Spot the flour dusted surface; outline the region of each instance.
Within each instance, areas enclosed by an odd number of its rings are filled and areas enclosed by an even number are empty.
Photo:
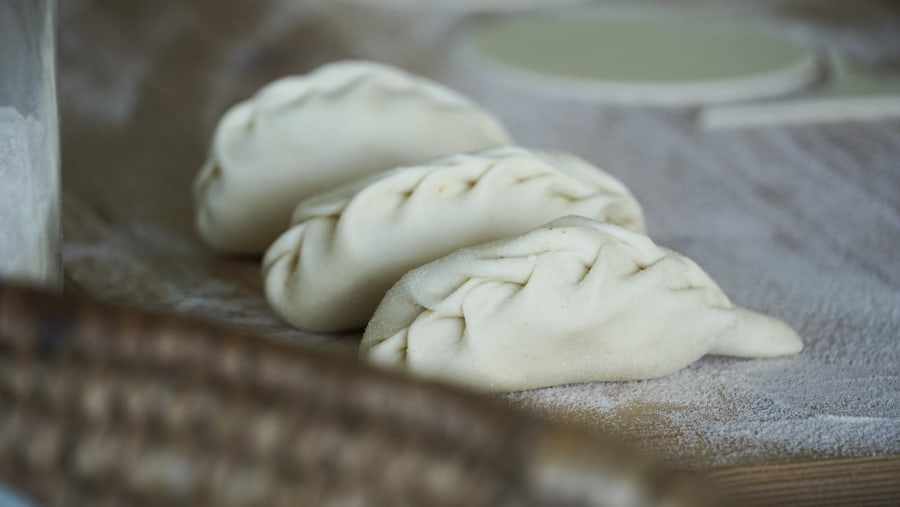
[[[744,361],[719,358],[706,358],[688,368],[663,379],[636,382],[569,385],[508,395],[506,401],[555,418],[605,431],[620,432],[632,443],[685,467],[702,467],[768,463],[799,457],[865,456],[900,451],[900,405],[896,386],[900,383],[896,373],[891,374],[887,358],[869,365],[829,365],[811,352],[805,351],[795,358],[760,361]],[[873,383],[867,367],[883,368],[882,382]],[[861,357],[850,357],[849,362],[859,361]]]
[[[605,431],[623,432],[625,437],[681,466],[701,468],[845,456],[874,456],[900,452],[900,294],[893,279],[899,273],[877,259],[887,252],[862,239],[870,234],[852,223],[866,213],[887,219],[880,229],[891,235],[900,225],[887,214],[876,211],[884,204],[872,195],[868,200],[849,197],[860,189],[851,187],[840,191],[848,197],[834,202],[854,202],[852,206],[833,206],[824,201],[801,214],[773,217],[776,232],[761,225],[760,215],[743,215],[722,205],[718,217],[705,221],[703,231],[693,232],[673,225],[657,237],[660,243],[700,257],[701,265],[721,281],[724,289],[736,294],[736,302],[771,312],[796,328],[806,344],[799,356],[752,362],[710,356],[666,378],[639,382],[572,385],[513,394],[507,398],[510,403]],[[802,222],[817,210],[833,215],[832,226],[858,241],[844,252],[829,242],[829,234],[813,235]],[[826,182],[814,178],[822,172],[811,160],[806,167],[791,165],[799,177],[805,173],[810,189],[803,189],[804,198]],[[847,256],[858,256],[873,265],[870,270],[848,269]],[[802,234],[809,243],[795,243],[781,235]],[[647,199],[651,217],[665,215],[653,212],[654,200]]]
[[[685,370],[663,379],[631,383],[567,386],[510,395],[509,402],[603,430],[623,431],[629,439],[683,466],[700,467],[771,463],[807,457],[871,456],[900,453],[900,270],[896,259],[900,226],[888,189],[896,189],[896,157],[900,152],[897,124],[863,125],[697,136],[662,136],[665,122],[649,115],[633,114],[628,126],[649,135],[658,130],[656,151],[634,151],[614,145],[628,145],[615,137],[596,147],[596,160],[615,159],[606,165],[633,169],[625,179],[645,203],[651,235],[661,244],[693,256],[740,305],[773,313],[795,327],[807,347],[796,357],[763,361],[705,358]],[[843,142],[851,128],[861,130],[880,149],[867,152]],[[718,190],[687,203],[678,201],[692,186],[715,185]],[[807,146],[817,146],[817,157],[808,156]],[[870,186],[863,174],[882,183]],[[666,186],[656,182],[664,174]]]

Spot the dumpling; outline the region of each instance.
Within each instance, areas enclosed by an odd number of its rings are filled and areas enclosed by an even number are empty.
[[[293,326],[312,331],[336,332],[363,328],[386,292],[405,272],[458,249],[528,231],[552,219],[569,214],[579,214],[643,230],[642,209],[622,183],[588,163],[571,155],[532,151],[517,147],[505,147],[441,158],[419,166],[400,168],[349,184],[300,203],[293,214],[293,226],[270,247],[263,260],[266,296],[272,308]]]
[[[706,354],[742,357],[772,357],[797,353],[803,346],[797,334],[782,321],[733,305],[713,280],[690,259],[658,246],[641,234],[581,217],[564,217],[523,235],[459,251],[407,273],[386,295],[366,329],[359,351],[362,359],[380,366],[489,391],[512,391],[578,382],[647,379],[670,374]]]
[[[449,154],[510,144],[510,138],[499,121],[468,99],[439,84],[386,65],[361,61],[347,61],[327,65],[307,75],[282,78],[261,89],[253,98],[230,109],[219,122],[212,141],[209,158],[194,181],[197,230],[206,243],[220,252],[240,254],[260,254],[288,227],[292,210],[300,200],[364,175]]]

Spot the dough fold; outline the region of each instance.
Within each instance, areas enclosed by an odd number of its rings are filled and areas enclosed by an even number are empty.
[[[348,61],[326,65],[307,75],[282,78],[261,89],[253,98],[232,107],[221,119],[215,131],[208,159],[194,181],[196,227],[204,242],[219,252],[236,254],[260,254],[289,226],[291,212],[300,200],[364,175],[449,154],[510,144],[510,138],[498,120],[465,97],[437,83],[380,63]]]
[[[576,382],[648,379],[668,375],[708,353],[746,357],[773,357],[797,353],[803,345],[796,333],[781,321],[735,306],[701,268],[687,257],[655,245],[648,237],[616,226],[574,216],[561,218],[523,235],[459,251],[407,273],[384,297],[367,328],[360,346],[360,358],[380,366],[487,391],[514,391]]]
[[[359,180],[299,203],[293,215],[293,226],[274,243],[264,257],[263,265],[266,297],[273,309],[293,326],[313,331],[336,332],[363,328],[388,289],[407,271],[461,248],[519,234],[563,215],[578,214],[643,231],[642,209],[622,183],[583,160],[570,155],[527,150],[519,147],[505,147],[441,158],[418,166],[404,167]]]

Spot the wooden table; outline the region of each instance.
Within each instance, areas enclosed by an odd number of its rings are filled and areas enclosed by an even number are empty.
[[[900,433],[900,394],[883,391],[885,385],[900,385],[900,336],[900,124],[897,120],[706,132],[697,126],[697,109],[665,110],[597,105],[574,99],[542,97],[505,87],[471,70],[454,54],[452,41],[465,17],[451,13],[406,13],[312,5],[302,0],[246,2],[223,0],[119,2],[111,0],[69,0],[61,3],[60,86],[63,154],[66,290],[120,303],[201,317],[337,354],[354,354],[359,335],[321,336],[290,329],[271,313],[262,296],[258,260],[217,257],[200,243],[194,231],[190,184],[205,157],[212,128],[225,109],[275,77],[304,72],[324,62],[350,57],[377,58],[433,77],[459,88],[498,114],[521,144],[574,151],[620,177],[644,204],[653,238],[696,258],[737,302],[779,315],[800,330],[813,357],[828,359],[838,340],[850,347],[887,346],[877,350],[881,416]],[[900,443],[870,452],[837,448],[809,453],[732,448],[723,461],[722,441],[683,443],[651,417],[665,407],[636,408],[630,414],[589,412],[580,423],[616,428],[672,463],[692,470],[760,505],[867,505],[900,503]],[[876,2],[847,6],[825,3],[771,1],[753,5],[757,14],[799,27],[872,71],[900,73],[900,11]],[[538,396],[513,397],[513,403],[566,418]],[[704,360],[687,374],[718,368],[715,361]]]

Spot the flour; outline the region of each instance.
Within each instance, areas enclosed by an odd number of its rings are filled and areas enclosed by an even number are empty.
[[[721,466],[761,465],[821,458],[881,456],[900,453],[900,270],[897,263],[900,216],[897,212],[899,121],[703,132],[691,114],[608,107],[585,107],[581,101],[540,98],[487,82],[461,65],[448,72],[455,87],[491,107],[521,144],[573,151],[622,179],[644,205],[650,234],[656,242],[694,258],[736,303],[786,319],[800,334],[806,347],[799,355],[785,359],[747,361],[708,357],[671,376],[640,382],[573,385],[513,394],[496,398],[549,417],[616,434],[680,467],[699,469]]]
[[[851,124],[826,128],[700,134],[673,126],[676,121],[649,113],[631,112],[617,116],[611,111],[610,128],[588,155],[610,168],[632,168],[624,177],[645,205],[651,234],[657,242],[695,258],[737,303],[784,318],[800,333],[806,347],[798,356],[784,359],[747,361],[708,357],[669,377],[641,382],[573,385],[515,394],[502,399],[547,416],[617,433],[677,465],[690,468],[768,464],[810,458],[881,456],[900,452],[900,273],[897,269],[896,246],[900,224],[896,211],[896,162],[900,149],[895,124]],[[854,128],[871,144],[858,147],[844,141]],[[592,121],[564,108],[565,122],[576,125]],[[655,140],[652,146],[635,143],[634,132]],[[869,178],[848,179],[847,174],[867,170]],[[707,193],[690,192],[690,186],[717,189]],[[540,111],[531,113],[546,120],[550,115]]]
[[[355,357],[357,342],[353,337],[336,340],[334,335],[317,335],[297,330],[285,325],[271,311],[256,284],[259,274],[259,263],[251,261],[229,263],[230,279],[223,279],[208,270],[212,264],[204,250],[183,237],[150,224],[134,224],[128,228],[98,241],[68,241],[63,248],[62,255],[67,274],[78,286],[104,300],[141,307],[157,312],[185,315],[245,330],[281,342],[300,343],[327,353]],[[163,258],[168,260],[162,270],[158,262]]]
[[[896,365],[897,345],[885,344],[887,350],[876,356],[861,352],[844,356],[843,365],[827,364],[814,350],[789,359],[762,361],[744,361],[719,358],[707,358],[669,377],[641,382],[584,384],[558,387],[509,395],[506,401],[555,418],[602,430],[623,433],[636,444],[683,467],[703,467],[769,463],[798,456],[811,457],[862,456],[900,452],[900,377],[890,368]],[[872,369],[885,371],[881,378],[872,379]],[[662,447],[652,439],[654,435],[664,435]]]
[[[13,107],[0,107],[0,276],[28,282],[39,282],[57,277],[58,261],[55,256],[59,239],[58,218],[58,199],[59,185],[58,166],[53,143],[41,124],[32,117],[24,117]]]

